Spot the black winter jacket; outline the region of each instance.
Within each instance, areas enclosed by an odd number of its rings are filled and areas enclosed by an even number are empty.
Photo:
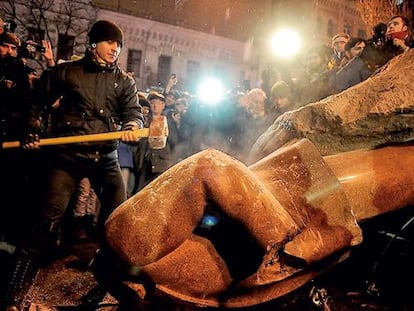
[[[63,63],[44,73],[42,77],[41,103],[32,109],[32,125],[40,124],[34,120],[39,118],[40,106],[46,104],[49,108],[50,114],[47,135],[53,137],[80,135],[100,133],[116,131],[129,122],[134,122],[143,128],[143,118],[137,95],[137,90],[134,79],[116,65],[108,68],[104,68],[95,62],[91,53],[87,52],[86,56],[78,61]],[[81,143],[71,144],[63,147],[72,149],[77,152],[93,152],[98,149],[104,154],[115,150],[117,146],[117,141],[103,141],[105,142]],[[58,108],[52,108],[53,103],[60,98]]]

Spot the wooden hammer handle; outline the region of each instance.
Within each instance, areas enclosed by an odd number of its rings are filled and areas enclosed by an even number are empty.
[[[66,136],[62,137],[48,138],[40,139],[39,144],[41,146],[55,145],[64,144],[76,143],[91,142],[114,140],[120,139],[122,135],[126,131],[117,131],[115,132],[101,133],[95,134],[91,134],[75,136]],[[137,138],[148,137],[149,135],[149,128],[143,128],[132,131]],[[21,146],[21,141],[10,141],[8,142],[2,142],[2,149],[16,148]]]

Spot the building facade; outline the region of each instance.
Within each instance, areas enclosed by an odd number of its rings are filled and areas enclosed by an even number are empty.
[[[219,75],[232,86],[239,86],[243,89],[260,86],[263,78],[262,74],[267,68],[272,67],[278,62],[270,49],[270,39],[273,32],[282,27],[295,29],[300,35],[302,40],[302,52],[316,44],[329,44],[333,35],[343,31],[353,36],[367,38],[366,28],[353,1],[333,0],[213,0],[209,1],[197,0],[174,1],[162,0],[157,1],[95,0],[94,4],[101,9],[97,15],[103,18],[113,19],[119,23],[123,29],[127,29],[127,46],[129,50],[122,57],[122,61],[130,71],[134,71],[138,85],[142,88],[165,83],[170,73],[176,73],[181,81],[182,87],[192,90],[203,75]],[[296,64],[301,58],[295,58]]]
[[[248,43],[203,32],[163,23],[156,21],[102,9],[98,13],[98,19],[109,19],[118,24],[123,30],[125,37],[124,47],[120,57],[121,66],[126,70],[133,73],[139,88],[143,90],[156,86],[163,87],[172,73],[177,75],[179,83],[177,87],[182,89],[194,91],[205,76],[213,76],[221,79],[228,88],[238,86],[243,79],[247,68],[251,67],[258,56],[247,53],[254,53]]]
[[[0,1],[0,18],[14,20],[17,25],[17,31],[24,39],[49,40],[54,48],[57,58],[67,59],[74,54],[81,56],[85,51],[87,40],[87,31],[93,22],[99,19],[108,19],[117,23],[125,32],[125,42],[120,58],[122,68],[133,73],[139,88],[145,90],[151,87],[164,86],[170,74],[175,73],[179,81],[178,87],[185,90],[194,91],[204,76],[215,76],[221,78],[228,88],[249,89],[260,85],[263,71],[274,65],[275,59],[269,47],[270,36],[277,28],[284,27],[294,28],[301,35],[303,51],[314,44],[329,43],[333,34],[340,32],[346,32],[353,36],[366,36],[366,30],[353,1],[333,0],[185,0],[178,1],[164,0],[153,1],[141,0],[93,0],[65,0],[53,1],[17,0],[15,1]]]

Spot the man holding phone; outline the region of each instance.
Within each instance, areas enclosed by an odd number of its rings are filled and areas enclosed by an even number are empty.
[[[169,80],[168,80],[164,90],[165,104],[165,108],[163,114],[167,116],[174,108],[175,102],[180,96],[179,92],[173,88],[179,82],[175,73],[174,73],[170,75]]]

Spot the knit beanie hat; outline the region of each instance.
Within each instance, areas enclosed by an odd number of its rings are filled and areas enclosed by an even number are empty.
[[[109,21],[101,20],[94,23],[91,28],[88,34],[90,44],[96,43],[104,41],[108,41],[110,40],[119,42],[122,47],[123,43],[123,33],[121,29],[115,24]]]
[[[291,89],[290,88],[288,84],[284,81],[279,81],[275,82],[271,89],[271,93],[272,99],[281,98],[286,98],[284,97],[291,99],[292,97]]]
[[[15,33],[5,32],[0,35],[0,43],[5,43],[15,45],[16,47],[20,47],[21,42],[17,35]]]

